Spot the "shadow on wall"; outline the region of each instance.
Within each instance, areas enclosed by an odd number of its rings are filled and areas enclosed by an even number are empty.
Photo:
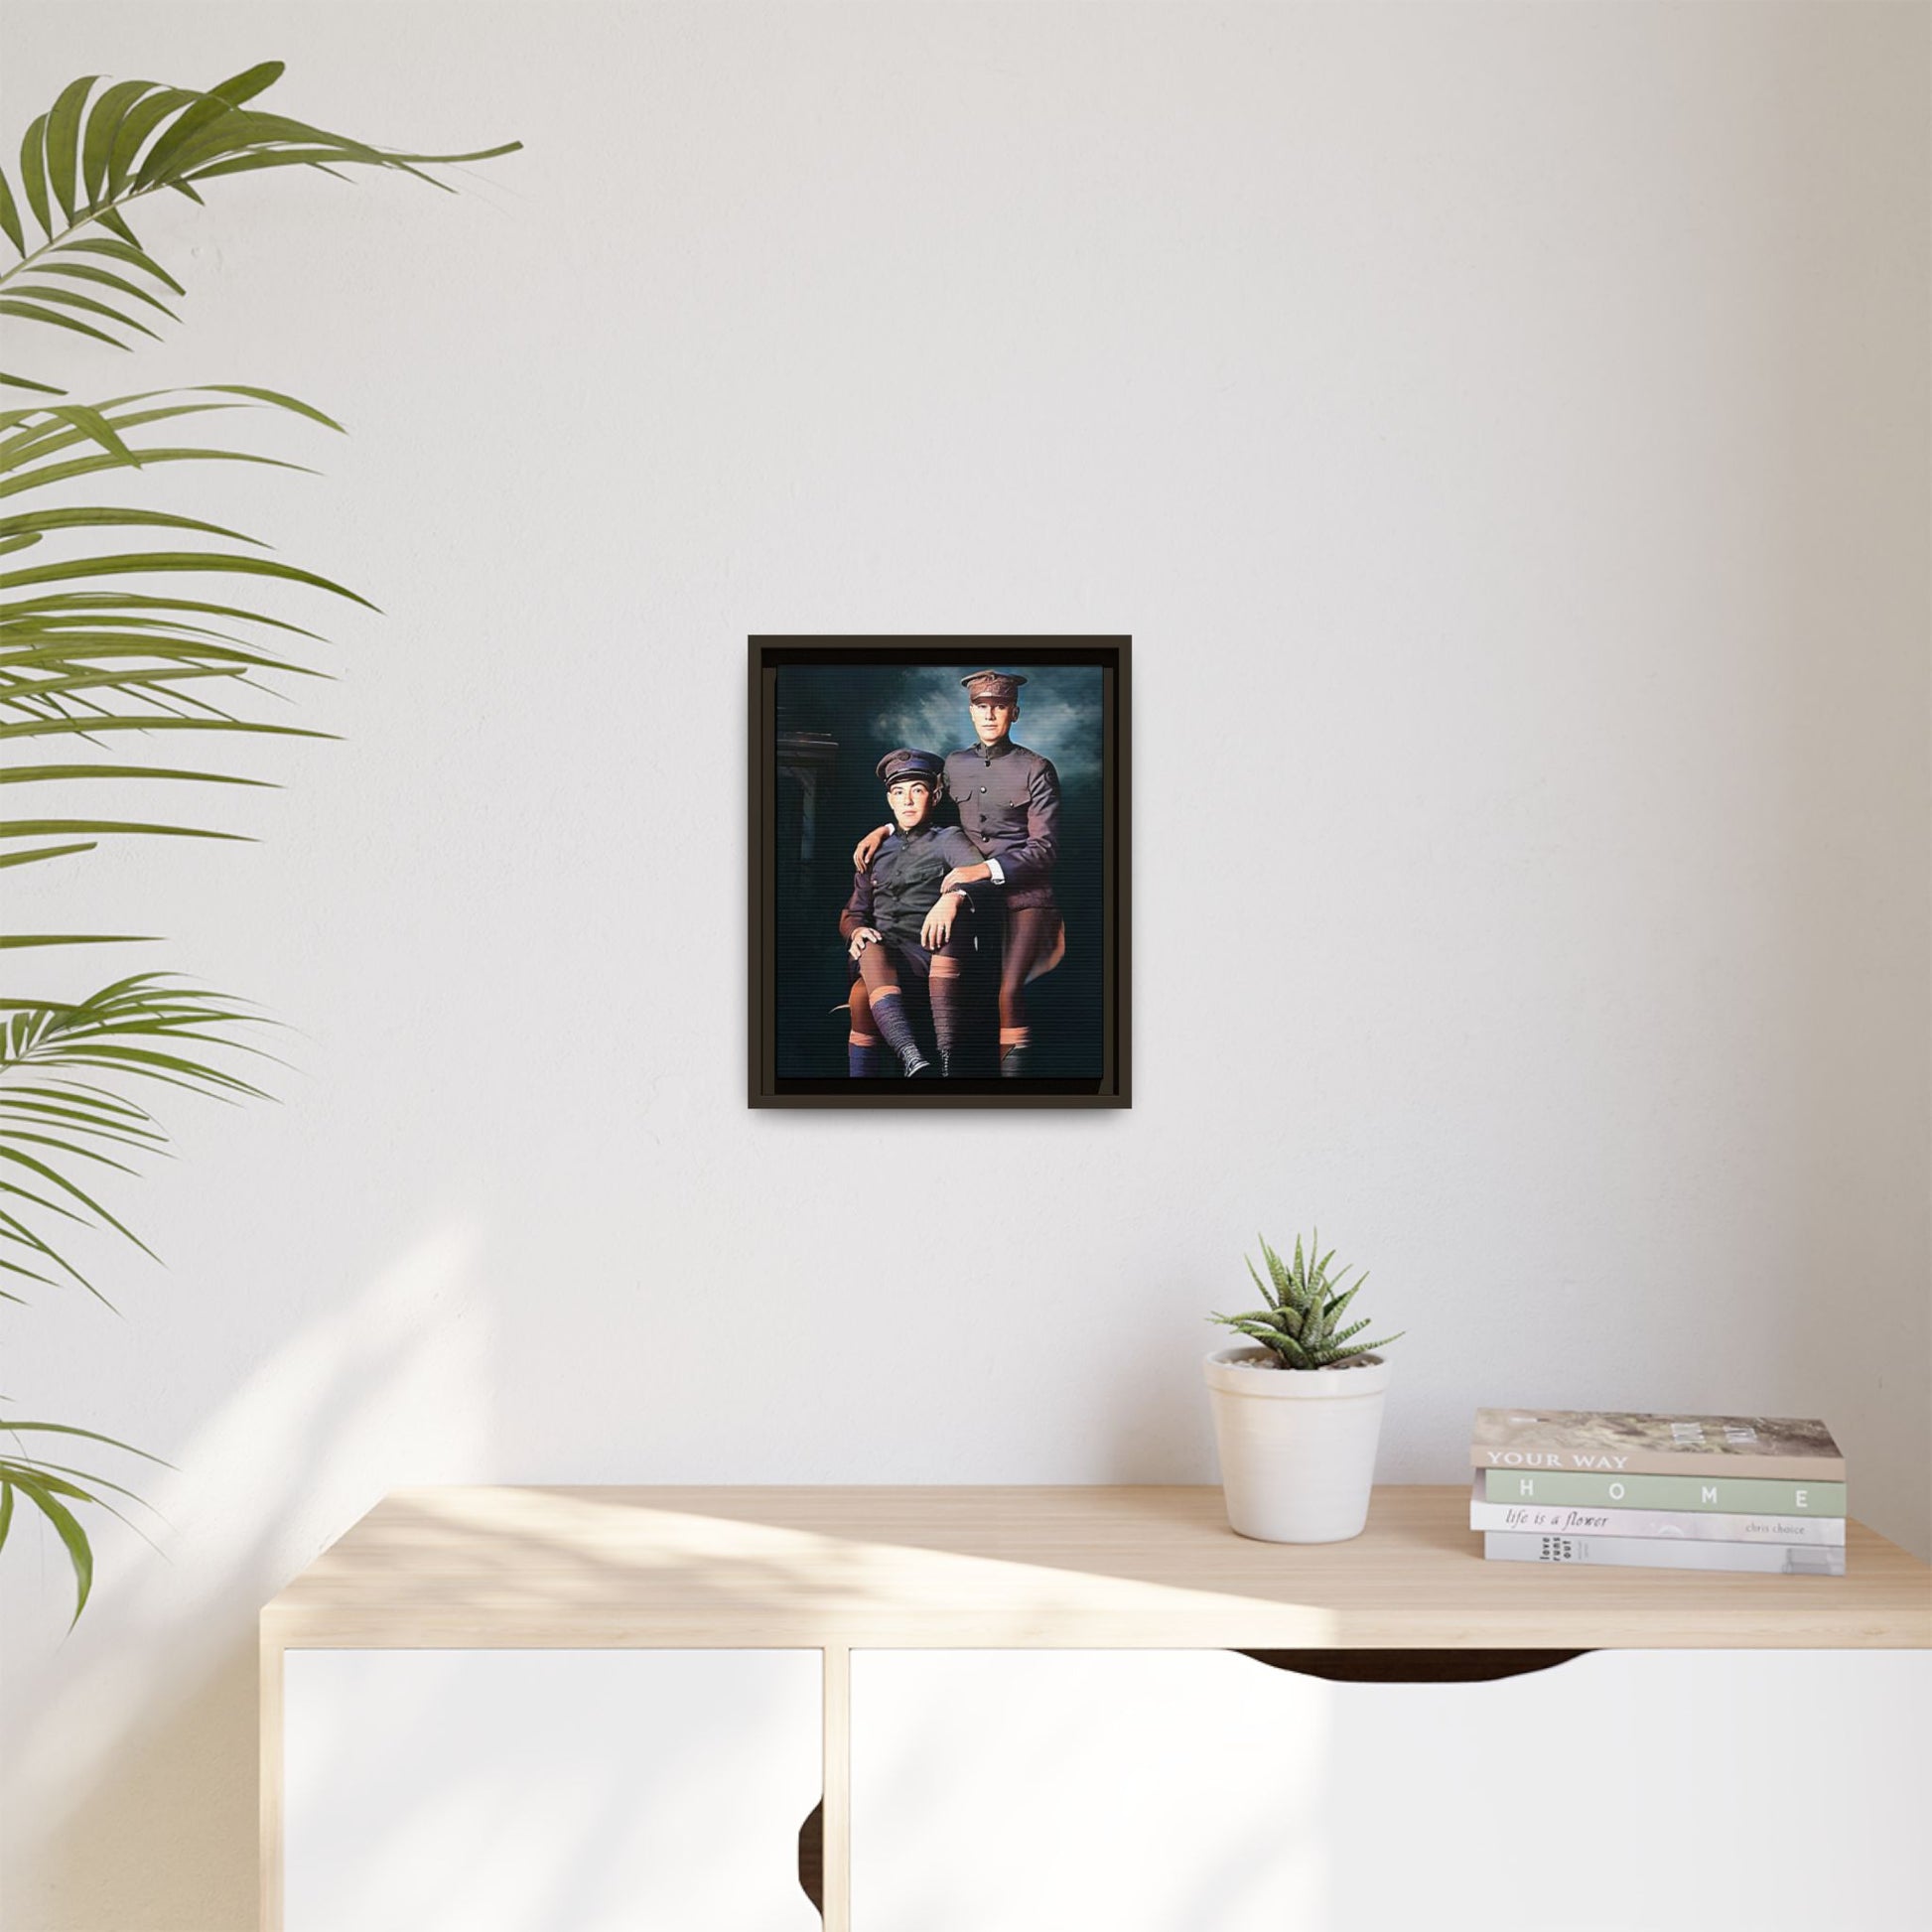
[[[488,1332],[468,1290],[480,1245],[475,1229],[453,1224],[424,1237],[343,1310],[286,1343],[175,1455],[181,1472],[150,1494],[167,1521],[158,1556],[125,1535],[101,1549],[101,1581],[84,1619],[8,1713],[9,1762],[17,1769],[4,1826],[7,1842],[0,1918],[13,1932],[253,1932],[257,1924],[256,1608],[391,1486],[474,1475],[487,1442]]]

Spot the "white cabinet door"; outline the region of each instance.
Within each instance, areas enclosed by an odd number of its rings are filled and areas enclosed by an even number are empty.
[[[818,1651],[659,1650],[289,1650],[285,1660],[285,1922],[289,1932],[809,1932],[821,1921],[797,1883],[798,1831],[821,1792],[821,1659]]]
[[[1739,1926],[1758,1932],[1923,1932],[1931,1924],[1932,1652],[1597,1652],[1534,1675],[1470,1684],[1338,1684],[1304,1678],[1227,1652],[859,1652],[852,1658],[853,1932],[1701,1932]]]

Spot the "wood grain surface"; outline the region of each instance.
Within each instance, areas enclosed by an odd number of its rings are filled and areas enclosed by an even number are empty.
[[[1249,1648],[1924,1647],[1932,1644],[1932,1571],[1859,1523],[1848,1526],[1848,1576],[1836,1579],[1488,1564],[1466,1523],[1467,1487],[1380,1487],[1362,1537],[1330,1546],[1281,1546],[1248,1541],[1228,1531],[1217,1487],[429,1487],[392,1493],[263,1610],[262,1637],[270,1647],[357,1645],[1202,1646]]]

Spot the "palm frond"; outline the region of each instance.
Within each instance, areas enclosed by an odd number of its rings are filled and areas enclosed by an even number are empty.
[[[170,1085],[222,1099],[265,1098],[263,1091],[234,1069],[236,1055],[268,1056],[243,1034],[262,1021],[229,996],[177,983],[171,976],[151,973],[125,977],[74,1003],[15,1003],[0,1024],[0,1189],[13,1197],[4,1232],[69,1280],[105,1300],[67,1250],[67,1232],[49,1221],[111,1230],[149,1253],[138,1234],[74,1176],[79,1162],[129,1174],[137,1172],[122,1155],[165,1154],[169,1138],[148,1110],[100,1085],[98,1077]]]
[[[72,1621],[77,1622],[91,1592],[94,1571],[92,1542],[72,1505],[100,1508],[144,1534],[108,1497],[117,1496],[149,1508],[132,1489],[85,1469],[27,1453],[23,1437],[45,1434],[104,1446],[166,1467],[162,1459],[97,1432],[50,1422],[0,1418],[0,1438],[12,1438],[17,1451],[0,1454],[0,1551],[16,1526],[16,1497],[24,1497],[54,1530],[62,1544],[74,1579],[76,1598]]]
[[[497,157],[516,150],[518,142],[471,152],[435,154],[386,149],[249,104],[283,75],[283,63],[268,61],[202,91],[131,78],[102,86],[100,74],[74,79],[28,129],[19,154],[20,197],[0,168],[0,231],[18,258],[0,272],[0,315],[126,350],[132,337],[156,337],[155,321],[176,319],[158,290],[181,296],[185,290],[142,244],[127,217],[132,205],[167,188],[200,205],[200,183],[268,168],[301,167],[335,175],[356,168],[395,172],[447,189],[429,169]],[[61,392],[37,377],[0,376],[0,382],[44,393]]]
[[[0,375],[35,401],[0,413],[0,502],[33,495],[33,506],[0,515],[0,556],[24,560],[0,574],[0,742],[79,738],[90,751],[0,766],[0,784],[142,784],[261,787],[271,781],[190,761],[148,762],[119,749],[161,732],[321,738],[327,735],[261,719],[258,702],[288,679],[323,675],[306,657],[318,634],[260,603],[265,592],[368,601],[331,578],[272,557],[247,533],[172,511],[46,501],[44,493],[94,479],[182,464],[241,464],[308,474],[287,458],[203,440],[204,420],[241,411],[283,412],[335,431],[342,426],[310,403],[254,384],[144,391],[83,404],[36,372]],[[284,70],[271,61],[204,90],[90,75],[71,81],[29,127],[19,150],[18,191],[0,166],[0,234],[17,259],[0,269],[0,318],[39,326],[49,346],[133,346],[175,322],[184,287],[135,234],[128,210],[166,188],[200,205],[201,184],[265,168],[387,169],[445,187],[428,169],[512,152],[517,142],[467,155],[387,151],[250,105]],[[128,1090],[177,1089],[227,1101],[265,1097],[236,1067],[259,1017],[231,998],[150,973],[122,978],[78,1001],[0,996],[0,1302],[73,1284],[99,1295],[69,1252],[76,1233],[104,1230],[145,1246],[108,1200],[145,1159],[168,1156],[168,1131]],[[92,1588],[93,1553],[80,1512],[134,1492],[90,1471],[26,1452],[0,1455],[0,1549],[25,1499],[62,1541],[74,1576],[76,1621]],[[243,838],[236,831],[138,813],[28,812],[0,820],[0,868],[10,872],[80,858],[119,837]],[[126,934],[0,934],[0,956],[124,939]],[[235,548],[125,548],[127,529],[181,533]],[[48,1433],[123,1449],[109,1438],[62,1424],[0,1421],[0,1436]]]
[[[327,675],[276,640],[316,641],[315,632],[249,600],[232,604],[169,586],[173,577],[245,585],[251,580],[370,606],[355,591],[326,576],[260,553],[266,547],[246,531],[171,511],[123,506],[37,502],[0,516],[0,552],[33,550],[33,561],[0,573],[0,742],[78,738],[91,746],[146,741],[159,732],[319,739],[327,734],[263,718],[258,703],[282,679]],[[0,412],[0,485],[35,493],[83,470],[140,470],[158,455],[173,460],[231,460],[242,451],[153,449],[164,424],[210,410],[289,416],[337,429],[332,418],[300,399],[253,385],[222,385],[207,389],[138,392],[91,405],[71,402]],[[154,836],[239,839],[240,831],[130,814],[0,821],[0,870],[83,859],[107,837]],[[122,550],[108,533],[129,528],[190,532],[236,548]],[[75,765],[50,762],[0,773],[7,782],[65,782],[79,774]],[[149,769],[207,782],[248,782],[220,769],[188,770],[171,765]],[[16,944],[50,944],[104,935],[16,934]],[[91,767],[92,775],[132,775],[144,767],[117,764]],[[53,841],[18,850],[9,841],[31,837]],[[76,553],[41,560],[54,545]]]

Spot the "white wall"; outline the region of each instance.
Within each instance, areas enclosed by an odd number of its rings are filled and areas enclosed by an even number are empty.
[[[223,1932],[253,1924],[253,1612],[388,1486],[422,1480],[1210,1480],[1213,1460],[1196,1364],[1254,1234],[1320,1220],[1402,1341],[1383,1477],[1454,1478],[1473,1407],[1500,1401],[1825,1414],[1849,1450],[1858,1513],[1923,1554],[1928,1546],[1927,10],[1923,7],[660,7],[14,4],[3,123],[11,142],[69,76],[94,69],[200,83],[279,55],[284,108],[389,144],[528,143],[446,199],[403,183],[246,178],[147,225],[191,289],[186,328],[128,370],[74,357],[80,392],[196,379],[268,381],[338,412],[353,436],[281,439],[325,479],[175,479],[168,496],[352,581],[388,614],[335,621],[342,681],[302,700],[345,744],[270,757],[292,785],[239,811],[260,847],[142,853],[38,891],[34,903],[176,936],[151,956],[246,991],[298,1028],[280,1109],[181,1111],[186,1157],[130,1204],[171,1268],[112,1263],[121,1321],[73,1300],[6,1315],[6,1396],[164,1452],[162,1555],[105,1534],[98,1603],[66,1641],[59,1552],[25,1543],[4,1560],[10,1928]],[[752,630],[1131,630],[1137,655],[1136,1107],[1124,1115],[877,1119],[745,1110],[741,881],[744,638]]]

